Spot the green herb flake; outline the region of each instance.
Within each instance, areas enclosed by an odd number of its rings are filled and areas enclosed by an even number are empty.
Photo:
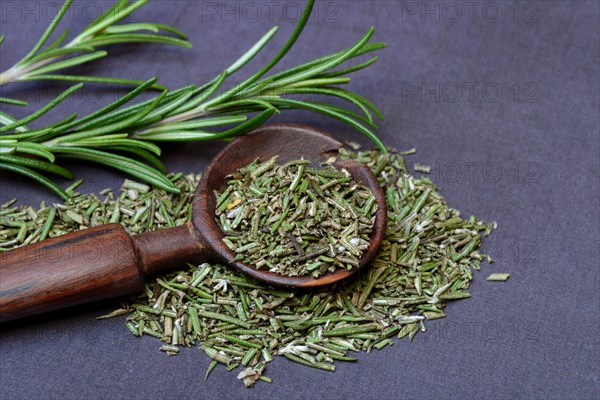
[[[492,282],[493,281],[499,281],[503,282],[508,280],[511,276],[511,274],[509,273],[495,273],[491,274],[484,280]]]

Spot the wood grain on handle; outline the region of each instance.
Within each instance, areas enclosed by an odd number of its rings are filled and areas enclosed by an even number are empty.
[[[139,262],[145,276],[151,275],[170,270],[174,268],[181,267],[188,263],[199,263],[208,261],[213,259],[210,249],[206,245],[204,240],[196,231],[192,223],[189,222],[183,225],[167,229],[143,233],[132,237],[137,254]]]
[[[108,224],[60,236],[0,254],[0,322],[6,321],[87,302],[135,293],[142,290],[145,276],[185,262],[193,262],[203,258],[206,249],[191,228],[191,224],[130,237],[120,224]]]

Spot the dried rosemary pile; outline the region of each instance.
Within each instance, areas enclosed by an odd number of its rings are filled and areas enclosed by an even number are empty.
[[[473,272],[486,257],[477,250],[482,237],[491,233],[493,226],[481,222],[474,217],[463,219],[457,210],[450,208],[431,181],[408,174],[403,155],[395,152],[385,155],[377,151],[357,152],[344,151],[342,157],[355,159],[370,166],[385,189],[389,210],[387,235],[370,269],[351,280],[320,291],[299,293],[266,286],[222,265],[183,266],[181,270],[148,282],[143,293],[129,305],[113,312],[110,316],[128,314],[126,326],[134,334],[155,336],[165,343],[160,348],[170,354],[177,354],[180,345],[189,346],[199,343],[204,352],[213,360],[206,375],[219,364],[225,364],[228,370],[245,367],[238,376],[249,387],[258,380],[271,381],[262,372],[275,354],[307,366],[334,372],[336,361],[355,361],[348,352],[378,349],[394,344],[392,336],[413,338],[419,330],[425,330],[424,321],[443,317],[446,301],[470,297],[468,290]],[[190,218],[190,203],[198,176],[178,174],[169,178],[183,193],[175,195],[127,180],[119,197],[107,192],[102,200],[93,195],[75,195],[63,205],[17,208],[4,205],[0,210],[0,247],[5,249],[95,224],[118,220],[129,232],[139,232],[182,223]]]
[[[289,276],[310,275],[316,278],[327,272],[333,272],[339,268],[351,269],[358,266],[363,253],[369,247],[369,235],[373,228],[377,206],[375,198],[369,189],[356,183],[346,170],[339,171],[331,166],[323,168],[313,168],[310,160],[294,160],[278,165],[276,156],[264,162],[257,160],[228,177],[229,186],[221,193],[215,193],[217,200],[216,221],[226,236],[223,240],[229,248],[237,254],[236,259],[260,269],[265,267],[271,272]]]

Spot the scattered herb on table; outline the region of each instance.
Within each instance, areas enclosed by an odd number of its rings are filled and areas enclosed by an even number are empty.
[[[223,240],[228,247],[237,254],[236,259],[246,264],[287,276],[310,275],[316,278],[328,272],[333,272],[339,268],[351,269],[358,267],[360,258],[369,245],[369,235],[373,228],[377,206],[374,196],[369,189],[356,183],[347,171],[331,167],[317,168],[308,160],[294,160],[281,164],[277,164],[277,156],[263,162],[257,160],[227,177],[229,185],[220,193],[215,193],[217,202],[216,221],[226,236]]]
[[[271,382],[264,374],[266,365],[276,354],[311,368],[334,371],[336,362],[356,361],[351,352],[380,350],[395,343],[393,337],[413,339],[418,332],[426,330],[425,321],[445,317],[444,308],[448,301],[468,298],[473,269],[478,270],[482,261],[489,258],[478,251],[482,237],[490,234],[495,226],[479,221],[474,215],[464,220],[458,211],[449,207],[435,185],[428,178],[411,176],[407,171],[404,156],[392,150],[387,155],[375,150],[358,152],[344,151],[341,158],[352,158],[371,167],[387,196],[389,222],[385,239],[369,269],[354,278],[323,290],[308,292],[298,292],[267,286],[221,264],[203,264],[199,266],[182,266],[182,270],[148,281],[142,295],[107,316],[127,315],[126,327],[134,336],[151,335],[164,342],[160,350],[176,355],[178,346],[192,346],[197,343],[211,360],[206,376],[220,363],[230,370],[243,368],[238,376],[246,386],[253,386],[258,380]],[[95,195],[73,195],[64,205],[42,206],[38,209],[5,205],[0,208],[0,248],[6,249],[93,225],[118,221],[132,234],[183,223],[191,219],[191,203],[198,176],[177,174],[169,178],[182,193],[178,195],[127,180],[119,197],[108,191],[100,193],[106,198],[101,199]]]
[[[431,172],[431,168],[430,166],[419,163],[415,163],[414,166],[414,171],[428,174]]]
[[[484,280],[489,281],[499,281],[503,282],[508,280],[510,278],[511,274],[509,273],[492,273]]]

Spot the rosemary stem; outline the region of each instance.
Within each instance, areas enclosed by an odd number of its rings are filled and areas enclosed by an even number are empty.
[[[17,71],[14,67],[12,67],[1,73],[0,74],[0,86],[9,83],[16,81],[20,76]]]
[[[204,117],[209,115],[208,110],[203,109],[201,105],[198,107],[180,114],[174,115],[170,117],[165,118],[164,120],[160,121],[150,127],[156,127],[166,125],[173,123],[183,122],[191,120],[191,119]]]
[[[37,62],[32,64],[26,64],[22,67],[19,67],[16,65],[10,68],[4,72],[0,74],[0,86],[9,83],[15,82],[20,80],[22,76],[30,72],[52,63],[53,62],[61,58],[62,57],[51,57]]]

